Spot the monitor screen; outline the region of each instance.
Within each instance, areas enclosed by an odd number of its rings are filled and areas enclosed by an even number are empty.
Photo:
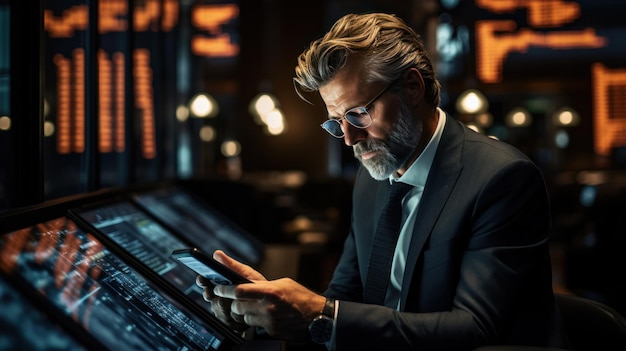
[[[49,300],[56,309],[76,322],[88,333],[108,348],[122,350],[131,349],[154,350],[177,349],[217,350],[228,342],[225,336],[175,300],[161,289],[127,264],[100,240],[82,229],[70,218],[62,217],[4,234],[0,238],[0,271],[20,277],[31,285],[32,289]]]
[[[105,240],[111,241],[135,258],[187,296],[205,310],[210,311],[210,304],[204,300],[202,295],[203,291],[196,283],[197,274],[176,260],[171,255],[172,251],[193,246],[192,244],[180,239],[173,233],[130,200],[122,199],[90,207],[73,209],[69,212],[95,229],[95,233],[103,235]]]
[[[0,275],[0,321],[0,350],[30,350],[34,351],[53,350],[87,350],[66,330],[59,324],[33,305],[20,291],[9,283],[6,278]]]
[[[259,264],[263,255],[263,244],[253,235],[231,221],[203,200],[182,187],[178,186],[167,186],[156,189],[135,193],[134,198],[137,203],[167,225],[204,252],[211,253],[217,249],[221,249],[238,260],[253,266]]]

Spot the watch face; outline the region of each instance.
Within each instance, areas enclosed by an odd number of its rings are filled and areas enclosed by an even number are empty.
[[[311,335],[312,340],[317,343],[322,344],[327,342],[331,339],[333,320],[328,317],[323,315],[319,315],[313,320],[309,326],[309,330]]]

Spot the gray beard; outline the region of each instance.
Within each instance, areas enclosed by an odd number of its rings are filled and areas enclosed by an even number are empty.
[[[369,172],[372,178],[379,180],[383,180],[387,179],[400,168],[404,166],[416,148],[421,137],[423,128],[421,121],[414,121],[405,103],[401,102],[398,119],[390,131],[389,138],[384,140],[378,139],[365,140],[358,143],[353,147],[355,156]],[[363,160],[359,155],[371,151],[379,151],[379,154],[367,160]]]

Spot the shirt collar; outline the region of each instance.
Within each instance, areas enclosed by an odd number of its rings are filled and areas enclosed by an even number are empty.
[[[423,151],[404,174],[400,177],[395,178],[393,174],[389,177],[390,185],[395,181],[399,181],[418,187],[424,187],[442,134],[447,116],[445,112],[438,107],[436,108],[439,115],[439,118],[437,126],[433,135]]]

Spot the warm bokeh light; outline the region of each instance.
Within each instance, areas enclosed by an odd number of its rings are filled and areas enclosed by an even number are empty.
[[[569,126],[575,126],[579,124],[580,118],[577,112],[571,108],[566,106],[556,111],[553,115],[553,121],[555,125],[560,126],[568,127]]]
[[[474,89],[468,89],[461,94],[458,98],[456,102],[456,108],[458,112],[465,114],[474,114],[483,113],[487,110],[489,105],[487,100],[485,96],[479,91]]]
[[[286,129],[286,125],[283,113],[279,106],[278,100],[274,95],[267,93],[262,93],[254,97],[249,104],[249,113],[253,116],[256,123],[260,125],[264,125],[266,128],[266,132],[271,135],[281,135]]]
[[[55,129],[54,123],[50,121],[44,121],[44,131],[43,129],[44,135],[45,137],[49,137],[54,135]]]
[[[278,135],[282,133],[285,129],[285,125],[283,115],[280,110],[276,109],[267,114],[267,130],[270,134],[274,135]]]
[[[227,140],[222,143],[221,148],[221,152],[223,156],[228,157],[234,157],[239,156],[239,155],[241,151],[241,144],[238,142],[234,140]]]
[[[0,116],[0,130],[10,130],[11,126],[11,120],[9,116]]]
[[[179,105],[176,110],[176,118],[179,122],[183,122],[187,120],[189,117],[190,112],[188,107],[185,105]]]
[[[249,106],[249,112],[255,117],[255,121],[259,124],[267,124],[267,115],[278,107],[278,103],[276,98],[270,94],[259,94],[252,99]]]
[[[507,114],[506,119],[506,124],[510,127],[524,127],[530,125],[532,121],[532,118],[527,110],[521,107],[519,107],[512,110]]]
[[[190,111],[193,116],[201,118],[210,118],[216,116],[219,112],[219,107],[216,101],[210,94],[206,93],[200,93],[193,96],[190,101],[189,106]]]
[[[199,132],[200,139],[204,142],[210,142],[215,140],[217,132],[216,131],[212,126],[202,126]]]

